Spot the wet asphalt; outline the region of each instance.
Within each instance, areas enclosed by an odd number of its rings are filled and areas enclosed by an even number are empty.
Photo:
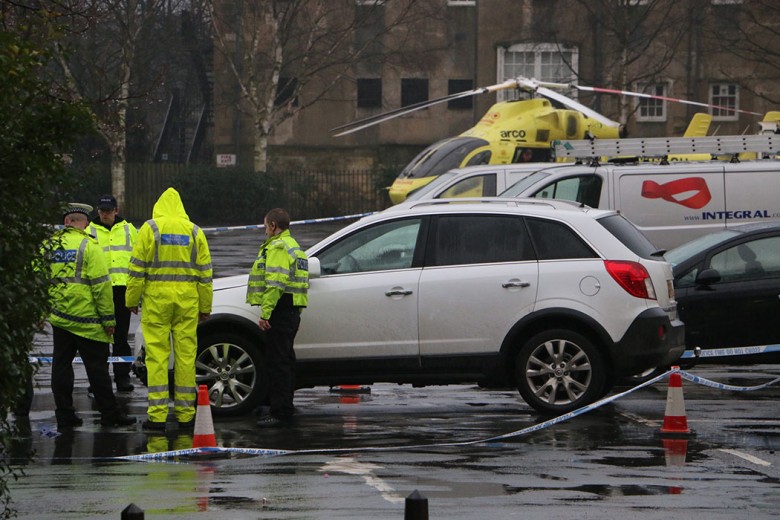
[[[297,418],[291,427],[275,430],[259,429],[251,417],[212,420],[218,446],[270,454],[225,454],[128,461],[119,458],[192,448],[193,434],[177,431],[173,424],[165,435],[147,435],[138,426],[104,429],[88,394],[84,368],[76,366],[75,404],[86,424],[69,432],[56,432],[51,392],[47,388],[49,373],[46,366],[39,371],[32,413],[16,422],[26,433],[16,440],[13,453],[25,474],[9,485],[19,519],[118,518],[131,502],[144,511],[146,518],[283,519],[404,519],[405,501],[415,490],[427,498],[430,519],[532,518],[545,519],[659,519],[663,518],[728,519],[750,515],[751,519],[776,518],[780,505],[780,389],[777,384],[760,390],[732,391],[684,382],[684,405],[692,436],[669,440],[658,435],[666,413],[667,380],[633,392],[592,411],[529,433],[517,433],[546,421],[525,404],[514,389],[484,389],[471,385],[417,388],[382,383],[350,392],[321,387],[296,391]],[[243,274],[251,265],[263,232],[232,231],[208,235],[218,276]],[[691,373],[725,384],[749,388],[780,377],[780,365],[731,367],[719,365],[693,368]],[[130,414],[144,419],[146,390],[138,384],[133,392],[117,395]],[[309,245],[339,226],[329,225],[329,229],[292,229],[303,245]],[[39,355],[51,348],[48,335],[35,338]],[[36,457],[26,463],[20,455],[31,448]],[[620,386],[615,393],[631,390]]]

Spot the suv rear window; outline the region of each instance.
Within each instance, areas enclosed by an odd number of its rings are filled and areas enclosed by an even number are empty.
[[[539,260],[553,260],[587,258],[593,258],[598,257],[589,246],[569,227],[559,222],[541,219],[529,218],[527,222]]]
[[[616,214],[597,219],[598,222],[633,252],[639,256],[646,259],[659,259],[658,253],[659,249],[654,246],[631,222],[621,215]]]

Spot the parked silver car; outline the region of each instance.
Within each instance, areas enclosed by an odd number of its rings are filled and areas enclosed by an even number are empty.
[[[684,351],[684,328],[677,315],[672,286],[672,269],[630,222],[615,212],[580,207],[570,202],[488,198],[475,201],[457,199],[420,203],[404,209],[374,214],[346,227],[308,249],[310,274],[309,308],[305,310],[295,344],[298,387],[386,382],[419,385],[477,382],[485,386],[516,386],[526,402],[542,413],[565,413],[605,396],[615,380],[674,360]],[[215,280],[212,318],[200,325],[197,382],[208,385],[215,414],[244,414],[256,408],[260,396],[263,334],[258,327],[259,309],[245,304],[247,275]],[[138,331],[135,345],[142,347],[144,339]]]

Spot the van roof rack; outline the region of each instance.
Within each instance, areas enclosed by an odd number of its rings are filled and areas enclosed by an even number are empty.
[[[696,154],[729,155],[750,152],[773,154],[780,154],[780,135],[775,134],[752,135],[691,137],[646,138],[612,139],[556,140],[551,144],[556,158],[571,158],[581,160],[593,158],[622,156],[631,157],[663,157],[674,154]]]

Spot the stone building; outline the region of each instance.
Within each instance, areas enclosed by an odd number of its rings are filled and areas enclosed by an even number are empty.
[[[548,81],[650,93],[668,98],[680,98],[727,108],[714,108],[682,104],[662,99],[645,99],[571,89],[564,93],[624,125],[629,137],[681,135],[695,112],[709,112],[714,117],[710,131],[723,135],[758,131],[758,122],[767,111],[780,109],[780,59],[774,50],[780,48],[770,27],[780,20],[780,8],[765,0],[418,0],[436,8],[435,13],[411,25],[388,28],[389,22],[410,0],[351,0],[356,10],[370,8],[382,13],[378,22],[355,31],[353,45],[382,45],[403,38],[411,49],[403,60],[355,61],[348,72],[337,79],[327,94],[279,125],[269,137],[270,163],[282,167],[335,168],[374,168],[405,163],[418,151],[437,140],[461,133],[475,124],[494,102],[518,96],[516,91],[504,91],[446,102],[342,137],[334,137],[331,128],[401,107],[522,76]],[[214,155],[233,156],[242,165],[251,159],[254,141],[251,110],[237,101],[238,87],[227,72],[224,56],[215,51]],[[310,91],[305,88],[298,94],[303,103]],[[327,72],[321,82],[337,77]],[[730,111],[727,107],[762,115]]]

